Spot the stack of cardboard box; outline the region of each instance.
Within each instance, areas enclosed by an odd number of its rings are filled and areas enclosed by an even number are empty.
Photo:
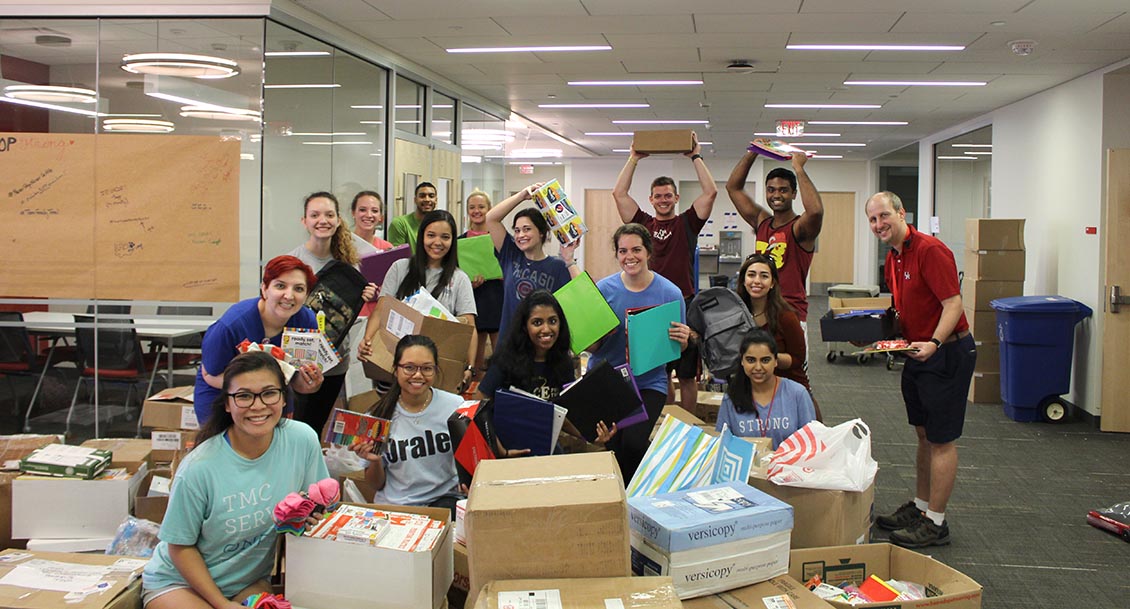
[[[991,300],[1022,295],[1025,274],[1024,219],[983,219],[971,218],[966,221],[966,249],[964,257],[964,275],[961,286],[964,311],[977,344],[977,364],[968,397],[969,401],[980,403],[1000,403],[1000,356],[995,313],[990,305]]]

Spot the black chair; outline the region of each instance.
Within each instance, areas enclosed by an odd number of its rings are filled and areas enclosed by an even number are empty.
[[[144,354],[132,321],[119,319],[99,320],[97,328],[93,327],[95,318],[89,316],[75,315],[76,327],[75,331],[79,373],[79,377],[66,420],[66,430],[68,434],[79,391],[85,382],[126,384],[127,388],[125,404],[128,408],[136,384],[148,379],[148,385],[144,396],[150,395],[157,367],[157,354]]]
[[[36,354],[31,339],[23,325],[24,319],[21,312],[0,312],[0,347],[0,374],[7,382],[12,393],[14,409],[18,414],[17,401],[18,397],[10,376],[38,376],[42,373],[46,358]],[[41,383],[38,383],[32,397],[32,405],[36,401]],[[19,325],[6,325],[10,323]]]
[[[204,331],[191,335],[172,339],[171,346],[174,352],[173,361],[173,369],[177,369],[200,366],[200,352]],[[158,305],[157,310],[157,316],[202,316],[211,318],[213,314],[212,306],[190,306]],[[167,344],[159,342],[152,342],[149,350],[159,354]]]

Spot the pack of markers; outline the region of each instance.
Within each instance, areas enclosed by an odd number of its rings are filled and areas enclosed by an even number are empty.
[[[334,409],[323,441],[330,444],[344,446],[351,446],[364,442],[375,442],[374,452],[379,452],[389,434],[392,421],[365,414],[342,409]]]

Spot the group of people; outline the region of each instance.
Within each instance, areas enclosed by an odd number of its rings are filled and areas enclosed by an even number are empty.
[[[581,272],[574,258],[579,239],[550,257],[545,251],[550,227],[539,211],[528,206],[515,213],[509,231],[502,222],[541,186],[533,184],[493,206],[488,194],[476,191],[467,198],[468,229],[460,235],[453,215],[436,207],[436,188],[425,181],[414,190],[415,211],[391,220],[387,242],[379,237],[384,205],[377,193],[364,190],[352,199],[353,232],[343,223],[336,197],[320,191],[305,198],[302,219],[309,238],[299,247],[266,263],[258,297],[234,304],[205,334],[194,403],[201,426],[196,446],[179,468],[159,544],[143,578],[146,607],[233,607],[252,594],[267,591],[275,538],[271,512],[283,496],[328,476],[317,437],[341,391],[350,348],[343,344],[341,364],[326,372],[304,364],[287,380],[275,359],[263,352],[237,353],[235,346],[245,340],[278,345],[284,327],[317,328],[317,316],[305,304],[321,270],[333,261],[357,267],[362,255],[407,243],[412,257],[394,262],[381,286],[366,284],[358,306],[384,294],[402,300],[423,289],[477,331],[468,352],[461,388],[480,375],[475,399],[491,399],[499,388],[513,387],[552,401],[577,375],[568,321],[553,293]],[[743,190],[756,153],[743,155],[725,185],[740,215],[757,231],[757,250],[742,262],[735,287],[756,326],[741,338],[739,367],[729,380],[717,422],[737,435],[770,437],[775,446],[808,422],[822,418],[807,375],[806,282],[824,216],[819,193],[805,171],[806,156],[793,155],[791,169],[775,168],[766,176],[764,208]],[[945,508],[954,483],[965,401],[976,353],[962,309],[954,258],[943,243],[907,224],[905,210],[896,194],[882,191],[866,201],[871,232],[892,248],[884,269],[904,335],[914,349],[901,377],[907,418],[918,434],[916,498],[877,520],[895,542],[914,548],[949,543]],[[628,193],[639,161],[648,155],[632,150],[612,192],[622,223],[610,243],[620,270],[596,283],[621,323],[591,347],[590,366],[605,361],[615,366],[627,363],[625,321],[629,310],[678,301],[681,317],[667,329],[682,355],[671,364],[633,373],[649,422],[618,430],[614,421],[603,421],[587,434],[615,452],[625,481],[630,480],[648,447],[648,435],[671,394],[671,372],[679,379],[681,404],[693,409],[700,370],[699,334],[686,323],[686,308],[697,292],[693,269],[694,244],[712,211],[717,192],[696,140],[689,157],[703,192],[680,214],[677,186],[670,177],[652,181],[649,198],[655,214],[646,213]],[[461,494],[447,422],[463,397],[436,387],[440,357],[432,337],[408,334],[395,347],[391,384],[370,413],[392,421],[390,438],[381,448],[367,442],[353,446],[381,503],[453,508]],[[457,266],[458,240],[489,234],[504,273],[500,280],[470,277]],[[356,351],[361,358],[370,354],[377,325],[371,315]],[[519,456],[528,452],[497,445],[500,456]],[[798,215],[792,205],[799,194],[804,210]]]

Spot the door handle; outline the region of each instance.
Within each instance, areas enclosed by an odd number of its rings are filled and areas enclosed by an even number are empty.
[[[1112,285],[1110,288],[1109,304],[1110,304],[1110,313],[1118,313],[1120,305],[1130,305],[1130,296],[1122,296],[1120,285]]]

